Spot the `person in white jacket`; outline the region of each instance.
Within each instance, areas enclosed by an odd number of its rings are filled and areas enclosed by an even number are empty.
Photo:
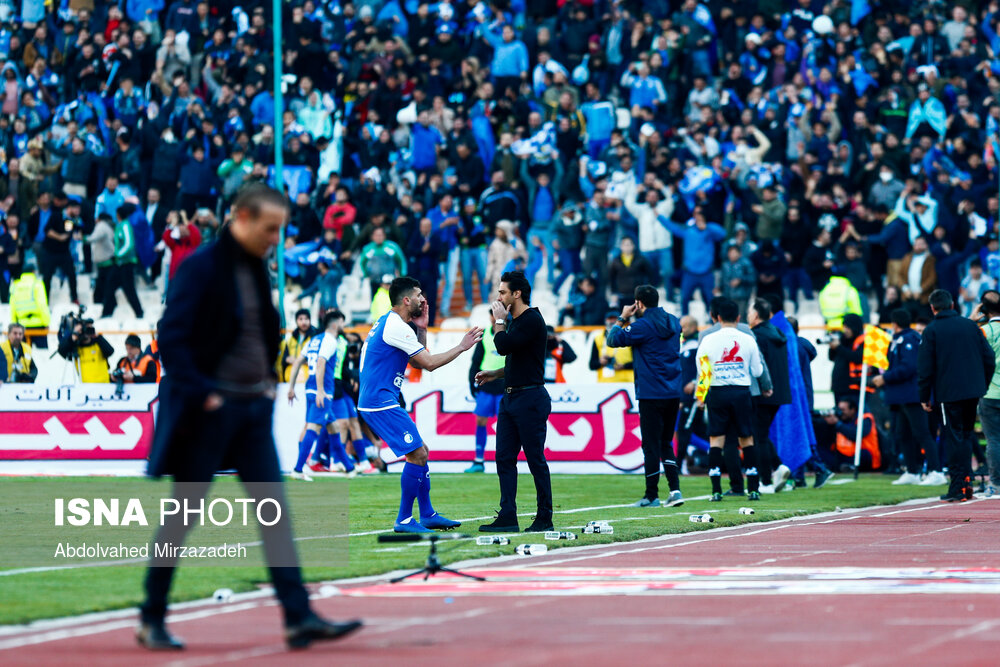
[[[663,286],[669,291],[669,282],[673,271],[672,248],[672,233],[657,219],[661,216],[669,219],[673,213],[674,205],[672,189],[664,185],[659,179],[655,179],[650,186],[637,186],[633,183],[629,183],[624,196],[624,203],[629,214],[636,219],[638,228],[638,249],[652,264],[661,277]]]

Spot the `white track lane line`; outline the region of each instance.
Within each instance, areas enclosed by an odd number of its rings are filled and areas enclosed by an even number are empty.
[[[515,563],[528,567],[553,564],[695,544],[740,536],[732,532],[747,528],[748,523],[737,526],[714,528],[703,532],[713,534],[689,540],[691,534],[669,534],[626,543],[641,546],[626,550],[614,549],[614,543],[560,548],[560,552],[585,553],[581,556],[541,561],[535,558],[512,555],[470,560],[448,565],[458,569],[465,569]],[[0,641],[0,650],[65,639],[71,637],[88,636],[132,626],[138,609],[132,608],[36,622],[30,624],[0,628],[6,634],[18,634],[10,639]],[[748,531],[746,535],[755,535],[796,525],[818,525],[851,520],[865,516],[880,517],[941,507],[936,498],[905,501],[899,505],[856,508],[801,517],[792,517],[765,523],[766,528]],[[171,613],[171,623],[177,623],[225,612],[230,607],[252,608],[275,605],[272,588],[263,588],[256,591],[235,595],[230,605],[219,605],[209,598],[170,606],[175,609],[210,607],[203,611],[194,611],[189,614]],[[404,571],[396,571],[383,574],[317,583],[337,586],[379,582]],[[876,514],[862,513],[893,507],[905,507]],[[592,554],[595,549],[610,549],[606,554]],[[109,619],[129,618],[118,623],[107,623]],[[617,505],[595,508],[626,507],[630,505]]]

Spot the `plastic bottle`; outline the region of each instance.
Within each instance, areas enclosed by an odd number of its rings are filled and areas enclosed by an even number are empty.
[[[547,551],[547,546],[543,544],[521,544],[516,547],[516,553],[520,555],[536,555],[545,554]]]
[[[584,533],[591,534],[613,534],[614,530],[613,526],[606,524],[598,524],[596,525],[589,525],[584,529]]]
[[[753,508],[747,507],[742,507],[738,509],[739,514],[746,515],[751,515],[755,514],[755,510]]]
[[[496,536],[479,536],[476,540],[477,545],[481,546],[494,545],[507,545],[510,543],[510,539],[506,537]]]
[[[576,540],[577,538],[575,533],[568,531],[546,531],[543,537],[547,540]]]
[[[709,523],[714,522],[714,518],[708,514],[703,514],[699,515],[689,515],[689,521],[695,523]]]

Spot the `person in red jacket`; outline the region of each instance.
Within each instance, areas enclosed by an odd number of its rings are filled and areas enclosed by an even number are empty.
[[[186,212],[182,210],[178,215],[178,211],[171,211],[167,217],[168,226],[165,230],[162,239],[165,244],[171,251],[171,258],[168,276],[168,280],[172,280],[181,262],[193,253],[201,245],[202,237],[197,225],[191,223],[187,218]]]

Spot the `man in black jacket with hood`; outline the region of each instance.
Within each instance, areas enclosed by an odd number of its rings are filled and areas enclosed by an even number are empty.
[[[774,492],[780,492],[791,472],[780,460],[769,434],[770,429],[780,406],[791,403],[791,389],[789,379],[788,353],[786,336],[769,322],[772,314],[770,303],[766,299],[758,298],[748,311],[748,322],[755,337],[765,364],[770,372],[773,391],[769,396],[761,395],[754,398],[754,441],[758,447],[758,465],[762,492],[767,493],[772,484]]]
[[[979,399],[986,394],[995,370],[996,360],[994,352],[975,323],[962,317],[953,310],[953,300],[950,293],[939,289],[931,293],[928,301],[935,318],[925,329],[918,350],[918,375],[919,399],[925,411],[932,412],[932,402],[940,404],[943,431],[947,444],[950,483],[948,492],[940,498],[949,502],[960,502],[972,498],[970,440],[974,427]]]

